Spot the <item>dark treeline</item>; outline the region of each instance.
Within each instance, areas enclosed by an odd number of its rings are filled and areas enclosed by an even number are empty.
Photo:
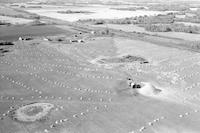
[[[10,25],[12,24],[7,22],[1,21],[0,22],[0,26],[3,25]]]
[[[153,32],[168,32],[172,31],[177,32],[181,32],[192,33],[196,34],[200,33],[200,27],[196,26],[187,26],[183,24],[156,24],[158,25],[154,24],[151,24],[143,26],[145,27],[145,30]]]
[[[182,44],[183,45],[194,50],[200,50],[200,41],[188,41]]]
[[[40,19],[40,16],[38,15],[32,14],[28,16],[23,15],[23,14],[9,15],[5,13],[0,13],[1,16],[6,16],[10,17],[19,18],[32,19]]]
[[[151,24],[166,23],[166,24],[173,23],[175,18],[176,17],[172,14],[169,14],[167,15],[150,16],[146,16],[148,15],[143,16],[127,18],[119,19],[91,19],[83,20],[79,20],[79,22],[86,23],[90,23],[95,25],[95,24],[99,25],[97,24],[103,24],[107,23],[114,24]]]
[[[174,13],[174,15],[184,15],[184,17],[182,18],[176,17],[175,21],[182,22],[187,22],[196,23],[200,23],[200,8],[194,11],[190,10],[179,12]]]
[[[195,49],[199,50],[200,48],[200,42],[199,41],[195,41],[191,43],[191,47],[194,49]]]
[[[188,5],[184,4],[178,5],[180,4],[154,4],[156,5],[151,5],[149,6],[149,10],[160,11],[184,11],[189,10],[190,7]]]
[[[109,9],[119,10],[132,11],[141,10],[145,10],[145,7],[141,7],[143,6],[139,7],[132,7],[118,8],[111,8]]]
[[[200,9],[196,10],[198,11],[193,11],[183,12],[182,14],[178,13],[176,14],[180,15],[178,14],[182,15],[186,15],[185,16],[184,18],[176,18],[176,21],[183,22],[199,23],[200,23]],[[190,14],[192,15],[187,15]]]
[[[94,12],[84,11],[77,11],[68,10],[64,11],[57,11],[57,13],[66,14],[70,14],[83,13],[92,13]]]
[[[200,17],[194,16],[196,17],[192,17],[178,18],[175,20],[178,22],[185,22],[196,23],[200,23]]]

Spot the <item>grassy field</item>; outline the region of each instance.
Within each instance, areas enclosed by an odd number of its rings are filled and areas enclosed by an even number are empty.
[[[102,27],[106,28],[107,27],[113,29],[121,30],[127,32],[137,32],[146,33],[152,35],[156,35],[166,37],[174,38],[190,41],[199,41],[200,39],[200,34],[182,33],[184,32],[151,32],[147,31],[142,27],[140,27],[136,25],[125,25],[111,24],[108,24],[104,25],[93,25],[96,27]]]
[[[121,133],[144,132],[149,133],[161,132],[165,133],[169,132],[182,133],[188,132],[195,133],[200,130],[198,123],[200,121],[199,117],[198,96],[198,86],[192,87],[199,84],[199,69],[198,65],[199,61],[199,54],[191,52],[170,48],[163,47],[141,41],[131,40],[126,38],[110,37],[94,37],[83,44],[79,43],[70,44],[54,43],[38,39],[30,41],[16,41],[14,46],[12,47],[13,51],[0,58],[0,86],[1,110],[0,131],[8,133],[10,132],[23,133],[31,132],[32,133],[46,133],[44,132],[57,133],[75,132],[84,133],[106,133],[108,132]],[[14,121],[7,116],[11,110],[27,104],[35,102],[51,103],[55,106],[47,118],[41,121],[29,123]],[[112,65],[109,69],[105,66],[101,66],[89,63],[100,56],[113,57],[125,54],[143,57],[149,60],[150,64],[138,64],[132,63],[120,65]],[[144,94],[132,95],[126,83],[127,76],[138,82],[149,82],[163,91],[158,95],[153,95]],[[190,87],[191,85],[191,89],[186,89]],[[79,35],[80,37],[85,35]]]
[[[18,17],[21,18],[19,17],[25,18],[29,18],[30,16],[30,14],[23,11],[22,11],[12,8],[6,6],[0,5],[0,15],[10,16],[14,17]]]
[[[198,133],[200,130],[200,108],[199,104],[200,100],[200,94],[199,90],[200,86],[200,53],[194,52],[190,49],[185,50],[183,44],[189,40],[199,39],[187,34],[181,35],[177,33],[152,33],[146,31],[142,28],[134,25],[102,25],[103,27],[97,28],[77,23],[71,23],[59,20],[42,17],[40,21],[58,23],[53,25],[46,25],[34,26],[30,25],[10,26],[0,26],[0,41],[6,40],[13,41],[13,44],[5,45],[10,43],[1,43],[0,50],[0,133]],[[131,88],[127,81],[129,79],[143,87],[137,89]],[[119,57],[134,57],[129,60],[118,62]],[[27,36],[34,37],[29,40],[18,40],[19,37],[25,37]],[[102,63],[97,62],[99,59],[115,59]],[[139,58],[141,60],[148,60],[145,64],[134,61]],[[45,15],[49,15],[47,11]],[[106,27],[111,28],[105,30]],[[150,35],[143,34],[143,32]]]
[[[16,18],[5,16],[0,16],[0,20],[3,22],[9,23],[14,25],[19,24],[24,24],[34,21],[32,20],[20,18]]]
[[[66,31],[61,29],[54,26],[49,25],[35,26],[22,25],[20,26],[8,26],[8,27],[6,26],[0,27],[1,28],[0,33],[0,40],[7,40],[11,41],[18,40],[19,37],[26,36],[30,36],[32,37],[37,36],[41,37],[39,36],[45,36],[59,34],[66,32]]]

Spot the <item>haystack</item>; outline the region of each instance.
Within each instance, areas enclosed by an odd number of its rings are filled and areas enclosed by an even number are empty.
[[[140,89],[138,91],[139,93],[146,96],[154,96],[159,94],[162,90],[161,90],[157,88],[155,88],[157,87],[152,84],[148,82],[141,82],[145,85]]]

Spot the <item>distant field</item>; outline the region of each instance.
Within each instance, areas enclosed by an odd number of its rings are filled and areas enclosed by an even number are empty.
[[[0,33],[0,40],[9,40],[13,41],[18,39],[21,36],[44,36],[51,35],[60,34],[65,32],[65,30],[63,30],[54,26],[49,26],[45,25],[47,26],[16,26],[4,27],[0,27],[1,28]]]
[[[30,15],[24,12],[20,12],[15,10],[11,8],[3,7],[5,6],[0,6],[0,15],[3,15],[8,16],[6,15],[11,16],[20,16],[27,17]]]
[[[110,19],[121,18],[138,16],[142,16],[147,15],[147,16],[161,14],[165,14],[168,12],[152,11],[144,11],[140,10],[134,11],[130,11],[122,10],[124,11],[119,10],[111,9],[111,7],[116,7],[114,6],[99,5],[95,6],[89,4],[86,6],[62,6],[59,8],[51,6],[51,8],[46,7],[48,8],[43,7],[42,9],[24,9],[31,13],[34,13],[43,16],[59,19],[66,21],[71,21],[69,22],[77,21],[80,19]],[[61,14],[57,12],[60,11],[65,11],[68,10],[80,11],[94,12],[90,14],[81,13],[77,14]],[[121,5],[117,6],[120,7],[120,6]]]
[[[136,25],[127,25],[111,24],[108,24],[104,25],[95,25],[95,27],[108,27],[108,28],[120,30],[128,32],[135,32],[133,31],[138,32],[147,33],[153,35],[157,35],[167,37],[176,38],[185,40],[190,41],[200,41],[200,34],[194,34],[179,32],[151,32],[147,31],[142,27],[140,27]]]
[[[200,28],[200,23],[196,23],[186,22],[175,22],[178,24],[183,24],[187,26],[199,26]]]
[[[9,23],[14,24],[23,24],[28,23],[32,21],[34,20],[32,20],[21,18],[16,18],[5,16],[0,16],[0,21]]]
[[[157,35],[168,37],[177,38],[190,41],[200,41],[200,34],[194,34],[179,32],[156,32],[156,34],[159,34]]]
[[[140,26],[129,24],[131,25],[127,24],[128,25],[124,24],[119,25],[121,24],[107,24],[105,25],[94,25],[92,26],[99,27],[106,27],[114,29],[121,30],[128,32],[133,32],[134,31],[139,32],[150,33],[152,33],[147,31],[142,27],[138,27]]]

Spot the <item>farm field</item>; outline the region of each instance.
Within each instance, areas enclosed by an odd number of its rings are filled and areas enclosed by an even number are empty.
[[[126,133],[135,133],[144,132],[148,133],[161,132],[179,132],[186,133],[185,132],[197,133],[199,130],[199,94],[199,68],[200,63],[199,54],[187,51],[159,46],[153,44],[140,41],[114,37],[96,37],[82,44],[78,43],[71,44],[53,43],[37,38],[31,41],[16,41],[14,46],[10,46],[10,51],[0,58],[0,86],[1,110],[0,131],[23,133],[29,132],[34,133],[59,133],[72,132],[91,133],[96,132],[103,133],[107,132]],[[27,104],[40,102],[55,105],[46,118],[35,122],[19,122],[11,119],[9,115],[11,111]],[[125,54],[140,56],[148,60],[149,64],[128,63],[112,64],[98,64],[92,61],[102,56],[107,57],[113,57]],[[131,94],[126,83],[126,77],[131,78],[138,82],[145,82],[151,84],[139,92],[136,96]],[[152,94],[151,89],[153,85],[162,91],[158,94]]]
[[[141,27],[131,24],[105,24],[97,19],[107,19],[110,21],[120,18],[128,21],[132,17],[134,22],[143,16],[150,16],[154,15],[158,16],[169,13],[182,14],[189,12],[195,13],[200,8],[196,5],[188,5],[181,3],[184,6],[174,5],[164,5],[162,10],[156,1],[140,3],[127,0],[118,1],[118,5],[113,1],[103,1],[103,0],[85,3],[82,1],[78,4],[79,0],[70,2],[50,0],[31,1],[15,0],[13,2],[0,0],[0,104],[0,133],[199,133],[200,129],[200,108],[199,104],[200,100],[200,55],[199,51],[200,45],[200,35],[181,32],[150,32]],[[176,22],[172,20],[171,22],[194,26],[199,26],[198,23],[180,22]],[[155,24],[161,24],[166,22],[161,18]],[[92,19],[85,22],[76,21],[80,19]],[[8,4],[1,4],[3,1]],[[171,9],[177,10],[179,11],[171,11]],[[190,18],[194,20],[198,18]]]

